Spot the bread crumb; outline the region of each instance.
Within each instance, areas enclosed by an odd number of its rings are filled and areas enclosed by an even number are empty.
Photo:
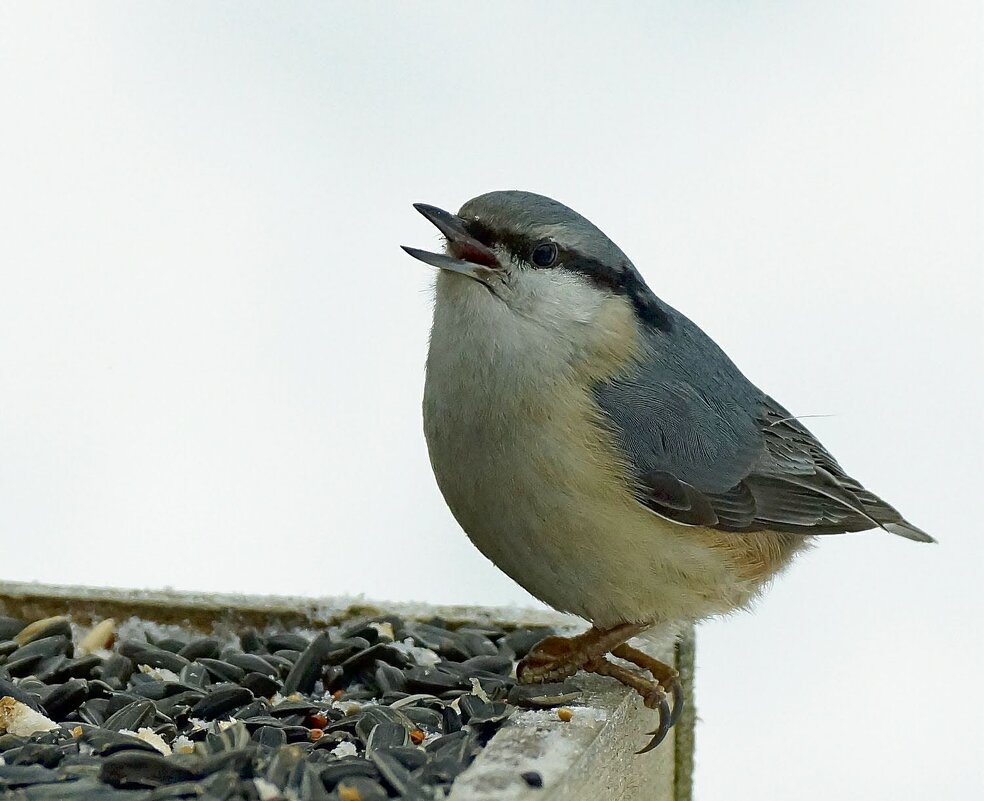
[[[5,696],[0,699],[0,731],[5,731],[14,735],[26,737],[38,732],[48,731],[58,728],[57,724],[45,716],[35,711],[25,704],[9,696]]]

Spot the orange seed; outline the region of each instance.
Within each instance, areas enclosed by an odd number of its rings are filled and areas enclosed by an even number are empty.
[[[362,801],[361,795],[356,788],[340,783],[337,788],[337,790],[340,801]]]

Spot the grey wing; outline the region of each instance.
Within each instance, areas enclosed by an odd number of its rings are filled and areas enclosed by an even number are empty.
[[[808,535],[850,532],[880,527],[913,540],[932,542],[934,538],[904,520],[899,512],[851,478],[806,427],[747,380],[730,360],[698,327],[682,316],[675,321],[673,349],[655,346],[630,374],[596,386],[594,395],[616,440],[635,473],[637,498],[655,513],[682,524],[704,526],[732,532],[768,530]]]

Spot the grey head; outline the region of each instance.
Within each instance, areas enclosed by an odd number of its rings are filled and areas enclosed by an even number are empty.
[[[621,249],[590,221],[570,208],[548,197],[518,190],[489,192],[467,201],[456,215],[426,204],[415,204],[415,208],[438,228],[447,240],[447,254],[438,254],[407,247],[403,249],[414,257],[445,270],[465,275],[480,282],[508,303],[513,300],[522,301],[524,284],[530,287],[543,280],[569,278],[588,281],[603,291],[625,296],[632,304],[643,323],[659,328],[670,326],[669,310],[648,287],[639,272]]]
[[[897,510],[853,479],[797,418],[749,381],[714,341],[690,320],[654,295],[626,255],[605,234],[580,214],[550,198],[523,191],[498,191],[478,196],[464,204],[456,215],[422,203],[414,205],[448,240],[445,255],[404,247],[409,254],[429,264],[476,281],[508,305],[521,308],[539,285],[589,284],[601,294],[623,297],[634,309],[642,346],[636,363],[589,388],[620,454],[632,469],[636,498],[657,515],[681,524],[734,532],[770,531],[793,535],[835,534],[878,527],[915,541],[934,542],[928,534],[904,520]]]

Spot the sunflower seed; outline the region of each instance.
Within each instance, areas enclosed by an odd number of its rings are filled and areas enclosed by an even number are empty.
[[[177,653],[181,656],[190,661],[194,661],[200,658],[218,658],[220,650],[220,644],[217,639],[210,637],[196,638],[184,645]]]
[[[54,686],[49,693],[42,697],[41,704],[50,718],[57,721],[64,720],[66,716],[77,709],[89,697],[89,689],[88,682],[82,679],[72,679],[62,684]]]
[[[253,700],[253,694],[245,688],[233,685],[214,688],[193,706],[190,712],[190,716],[210,720],[219,718]]]

